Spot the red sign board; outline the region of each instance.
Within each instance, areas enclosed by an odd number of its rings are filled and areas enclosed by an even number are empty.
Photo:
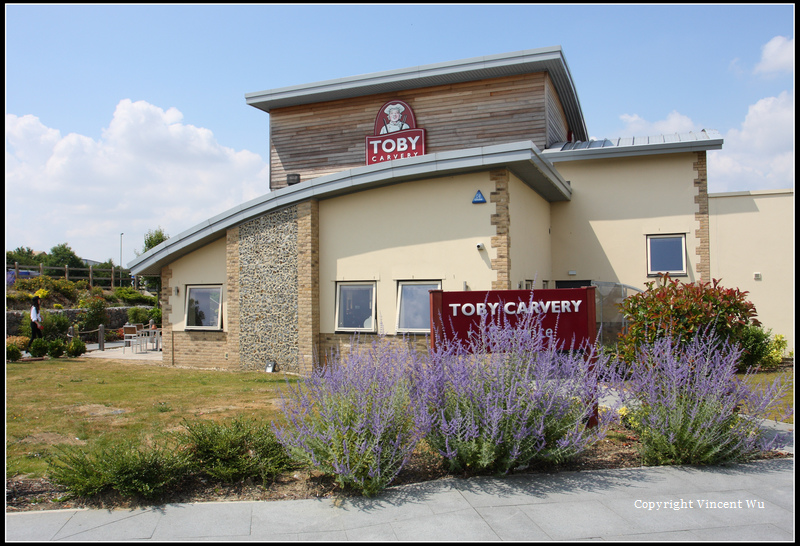
[[[595,286],[578,288],[529,290],[474,291],[447,292],[439,290],[430,292],[431,320],[433,327],[432,343],[439,336],[447,339],[468,340],[471,332],[478,332],[482,320],[507,320],[510,325],[514,325],[523,317],[541,318],[541,324],[546,336],[568,349],[574,341],[576,348],[585,341],[593,344],[596,338]]]
[[[396,100],[385,103],[379,111],[374,124],[374,136],[366,136],[366,164],[370,165],[393,160],[420,156],[425,154],[425,130],[416,127],[416,121],[413,111],[405,102]]]

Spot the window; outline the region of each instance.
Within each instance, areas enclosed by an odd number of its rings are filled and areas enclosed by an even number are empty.
[[[337,284],[336,330],[374,332],[376,323],[375,316],[375,282],[348,282]]]
[[[442,284],[438,281],[400,281],[398,285],[398,305],[397,328],[398,332],[430,332],[430,301],[429,290],[439,290]]]
[[[647,248],[648,276],[655,276],[666,273],[673,275],[687,275],[686,263],[685,234],[674,234],[672,235],[653,235],[647,236]]]
[[[222,286],[187,286],[186,321],[186,329],[220,330],[222,327],[221,322],[222,290]]]

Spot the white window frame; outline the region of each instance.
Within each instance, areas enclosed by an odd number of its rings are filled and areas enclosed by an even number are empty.
[[[401,314],[403,302],[402,298],[403,294],[403,287],[413,285],[428,285],[435,286],[432,290],[441,290],[441,280],[430,280],[424,281],[419,280],[415,281],[398,281],[397,294],[397,303],[396,324],[398,333],[431,333],[430,325],[426,328],[421,328],[401,327]]]
[[[212,285],[187,285],[185,289],[186,296],[185,307],[185,330],[201,330],[222,331],[222,312],[223,286],[220,284]],[[201,290],[216,291],[218,294],[218,299],[216,313],[217,319],[214,324],[202,325],[190,325],[189,314],[189,307],[190,303],[193,299],[191,293],[196,290]]]
[[[686,237],[686,233],[674,233],[670,234],[646,235],[647,262],[647,275],[650,277],[660,276],[667,273],[673,276],[684,276],[688,275],[687,264]],[[681,245],[681,269],[656,270],[652,267],[652,247],[651,242],[658,239],[680,239]]]
[[[377,286],[375,281],[345,281],[336,283],[335,331],[340,332],[362,332],[375,333],[377,322],[376,309],[376,298]],[[344,326],[340,324],[344,317],[340,316],[342,304],[343,304],[342,291],[342,287],[352,287],[354,286],[370,287],[371,291],[371,325],[367,327]]]

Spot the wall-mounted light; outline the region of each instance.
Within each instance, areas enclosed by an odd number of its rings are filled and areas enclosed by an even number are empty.
[[[174,295],[177,296],[179,295],[179,287],[176,286],[174,289]]]
[[[577,271],[575,270],[569,270],[568,273],[568,275],[573,276],[577,275]]]

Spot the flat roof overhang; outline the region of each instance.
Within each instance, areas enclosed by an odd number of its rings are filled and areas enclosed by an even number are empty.
[[[722,149],[724,139],[718,131],[702,129],[703,131],[686,133],[596,140],[584,142],[567,142],[555,143],[547,149],[542,151],[542,155],[552,163],[597,159],[604,159],[690,152]]]
[[[560,46],[555,46],[432,64],[336,79],[245,94],[246,103],[266,112],[279,108],[311,104],[377,94],[401,91],[537,72],[548,72],[560,99],[569,126],[577,140],[588,140],[588,133],[574,82]]]
[[[503,168],[507,168],[525,183],[549,202],[570,200],[572,191],[569,185],[535,145],[530,141],[520,142],[429,154],[355,168],[305,181],[266,194],[215,216],[163,242],[128,264],[132,274],[143,275],[159,275],[163,267],[185,255],[226,235],[226,230],[269,212],[310,199],[321,200],[399,183]]]

